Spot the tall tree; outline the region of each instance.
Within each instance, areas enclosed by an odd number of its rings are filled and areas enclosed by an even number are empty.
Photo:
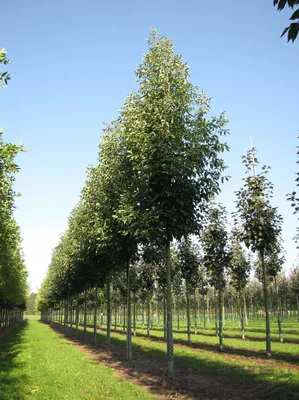
[[[133,174],[130,178],[136,186],[132,187],[119,210],[118,216],[123,220],[130,221],[132,235],[140,239],[145,235],[164,248],[167,282],[167,339],[168,371],[173,372],[172,302],[170,245],[173,239],[179,240],[184,236],[197,232],[199,215],[205,203],[219,191],[219,181],[225,166],[218,154],[228,149],[227,145],[221,142],[219,136],[227,133],[225,115],[209,120],[206,115],[210,110],[210,99],[189,82],[189,69],[182,57],[175,55],[173,45],[170,39],[164,37],[159,39],[155,30],[153,30],[148,41],[149,49],[136,73],[139,86],[138,91],[129,96],[121,113],[122,136],[126,144],[126,156],[131,165]]]
[[[244,242],[246,246],[254,252],[257,252],[261,265],[262,278],[266,319],[266,355],[271,358],[271,339],[269,309],[268,278],[265,258],[278,241],[281,230],[282,218],[278,213],[277,208],[273,207],[270,202],[273,191],[273,185],[268,179],[267,175],[269,171],[269,167],[263,166],[261,174],[252,174],[258,161],[255,155],[255,149],[253,148],[243,158],[243,162],[246,166],[247,176],[244,180],[244,187],[237,191],[237,197],[235,219],[235,223],[241,225],[241,230],[240,237]]]

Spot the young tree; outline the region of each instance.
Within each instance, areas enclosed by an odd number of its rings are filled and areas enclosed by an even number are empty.
[[[170,245],[173,239],[179,240],[184,236],[194,233],[198,230],[198,218],[204,204],[219,191],[219,182],[224,166],[223,160],[219,158],[219,154],[227,149],[227,145],[220,141],[219,136],[227,133],[225,128],[226,120],[223,114],[218,118],[206,119],[210,108],[210,100],[189,82],[189,70],[182,57],[175,55],[171,40],[164,37],[159,39],[155,30],[153,30],[148,41],[149,49],[136,73],[139,85],[138,91],[129,96],[121,113],[121,125],[127,160],[131,165],[132,174],[130,178],[136,186],[131,188],[118,212],[119,219],[130,221],[132,235],[140,238],[146,236],[164,248],[167,282],[167,338],[168,372],[174,372],[172,325],[172,303]]]
[[[245,339],[244,314],[244,308],[243,304],[244,298],[244,290],[248,282],[251,265],[247,259],[244,251],[239,240],[236,238],[233,242],[232,248],[232,252],[229,266],[230,270],[231,282],[238,294],[239,300],[239,310],[241,325],[242,339]]]
[[[272,196],[273,186],[267,176],[269,168],[265,166],[262,167],[262,172],[256,175],[252,175],[252,171],[257,163],[255,155],[255,149],[251,149],[243,158],[243,162],[246,166],[247,176],[244,180],[244,187],[237,192],[236,212],[234,215],[236,224],[241,226],[240,237],[248,248],[257,253],[261,264],[262,278],[264,298],[264,304],[266,316],[266,355],[271,358],[271,339],[269,310],[268,279],[265,258],[271,251],[277,242],[281,231],[282,217],[278,214],[277,209],[271,206],[270,200]]]
[[[218,293],[218,305],[219,327],[219,350],[223,352],[223,315],[222,311],[223,305],[223,292],[225,288],[227,270],[230,260],[230,251],[228,245],[228,237],[226,229],[226,211],[224,207],[220,205],[212,207],[209,211],[207,224],[202,235],[202,240],[204,252],[204,264],[206,268],[210,283]]]

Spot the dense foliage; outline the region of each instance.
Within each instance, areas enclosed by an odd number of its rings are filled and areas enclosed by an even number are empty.
[[[17,319],[24,308],[27,294],[27,274],[22,253],[20,230],[14,218],[14,205],[16,194],[13,187],[18,167],[15,161],[17,154],[22,151],[22,146],[5,142],[3,138],[3,130],[0,128],[0,326],[4,326]],[[5,86],[10,78],[7,72],[0,72],[0,86]],[[0,52],[0,64],[7,65],[9,61],[6,57],[6,53],[3,48]]]

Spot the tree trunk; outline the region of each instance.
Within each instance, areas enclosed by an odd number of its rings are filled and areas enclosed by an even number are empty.
[[[151,299],[149,295],[148,299],[147,310],[147,337],[150,337],[150,321],[151,305]]]
[[[114,314],[115,312],[114,317],[114,330],[116,333],[117,325],[117,303],[115,298],[114,307],[115,305],[114,310]]]
[[[246,325],[247,327],[248,325],[248,315],[247,310],[246,295],[244,288],[243,290],[243,294],[244,314]]]
[[[97,343],[97,315],[98,297],[98,286],[96,282],[95,292],[95,296],[94,313],[94,345],[98,344]]]
[[[164,334],[164,339],[166,342],[167,338],[167,331],[166,326],[167,328],[166,319],[167,319],[166,314],[166,303],[165,288],[163,291],[163,312],[164,314],[163,318]]]
[[[241,289],[239,289],[239,298],[240,314],[240,320],[241,326],[242,340],[245,340],[245,332],[244,315],[244,311],[242,310],[246,309],[242,307],[242,298]]]
[[[186,294],[187,318],[187,335],[188,345],[192,344],[191,343],[191,335],[190,318],[190,311],[189,294],[189,288],[187,282],[186,283]]]
[[[278,326],[280,342],[283,343],[282,322],[281,324],[281,303],[279,295],[277,283],[276,276],[274,281],[275,285],[275,289],[277,297],[277,308]]]
[[[263,282],[264,302],[265,307],[266,319],[266,355],[267,357],[271,357],[271,338],[270,321],[268,305],[268,291],[267,284],[266,269],[264,259],[264,253],[265,252],[261,251],[261,260],[262,266]]]
[[[106,288],[107,294],[106,292],[107,298],[107,317],[106,336],[106,342],[107,350],[110,351],[111,337],[111,301],[110,278],[110,274],[108,271],[106,278]],[[116,324],[115,326],[115,331],[116,329]]]
[[[132,342],[131,321],[131,298],[130,277],[130,264],[128,261],[126,270],[127,274],[127,361],[131,362],[133,358],[132,351]]]
[[[76,328],[76,337],[78,336],[78,332],[79,320],[79,297],[77,294],[76,303],[76,322],[75,320]]]
[[[297,319],[299,323],[299,294],[297,293],[296,292],[296,296],[297,308]]]
[[[166,266],[167,288],[167,348],[168,368],[168,372],[173,374],[174,370],[173,346],[173,341],[172,318],[172,290],[171,271],[170,248],[170,243],[168,242],[166,246],[166,251],[165,258]]]
[[[179,301],[179,296],[177,296],[177,329],[179,333],[180,331],[180,316]]]
[[[203,326],[205,330],[206,328],[206,307],[205,296],[203,293],[202,297],[203,301]]]
[[[136,294],[134,291],[133,298],[133,303],[134,301],[133,308],[133,333],[135,337],[136,335]]]
[[[86,332],[87,322],[87,288],[85,288],[84,297],[84,342],[86,342],[87,330]]]
[[[219,323],[219,351],[223,351],[223,317],[222,310],[223,300],[222,291],[220,288],[218,291],[218,305]]]
[[[198,305],[196,297],[196,292],[194,289],[194,333],[196,336],[197,332],[197,309]]]
[[[218,319],[217,310],[217,306],[216,295],[215,298],[215,336],[217,337],[219,336],[218,327]]]

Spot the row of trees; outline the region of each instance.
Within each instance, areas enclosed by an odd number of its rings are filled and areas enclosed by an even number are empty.
[[[0,129],[0,328],[7,326],[22,319],[22,311],[24,310],[27,293],[27,274],[22,253],[20,230],[14,218],[14,205],[16,194],[13,187],[18,167],[15,161],[16,156],[22,151],[22,146],[12,144],[4,141],[3,136],[3,131]],[[0,72],[0,86],[5,87],[10,78],[8,72]],[[0,65],[7,65],[9,61],[6,56],[6,52],[3,48],[0,52]]]
[[[171,248],[172,259],[173,283],[174,331],[186,333],[186,341],[191,344],[191,334],[203,333],[207,328],[207,335],[215,328],[215,335],[222,339],[219,334],[218,297],[217,291],[209,284],[209,277],[204,266],[201,262],[198,246],[193,246],[193,256],[186,256],[186,244]],[[164,329],[164,340],[166,336],[166,331],[165,285],[161,284],[163,269],[145,263],[142,258],[131,266],[132,324],[133,334],[146,335],[142,330],[147,330],[146,336],[150,336],[151,330]],[[255,321],[264,319],[264,308],[263,289],[260,279],[241,276],[234,271],[235,261],[232,261],[226,272],[226,280],[223,292],[223,305],[222,309],[223,325],[229,323],[229,329],[233,331],[239,330],[240,338],[245,339],[246,330],[248,325]],[[83,336],[86,337],[86,329],[89,324],[94,327],[94,338],[95,344],[97,327],[104,329],[107,323],[106,286],[102,288],[89,288],[85,293],[69,297],[65,300],[57,303],[51,308],[43,309],[42,314],[43,321],[60,323],[64,327],[76,330],[78,336],[80,323],[84,326]],[[292,269],[287,277],[281,273],[269,279],[269,309],[271,322],[277,319],[280,339],[283,343],[282,319],[298,317],[299,273],[299,266]],[[126,288],[124,272],[120,272],[118,276],[114,277],[111,287],[111,325],[115,331],[126,332]],[[186,272],[185,260],[198,258],[191,281],[183,278]]]
[[[210,118],[210,98],[190,83],[188,66],[180,56],[175,55],[171,39],[159,37],[154,29],[148,41],[149,49],[137,71],[138,90],[128,96],[118,118],[105,128],[99,151],[99,164],[88,169],[88,176],[82,192],[80,201],[71,214],[68,227],[54,251],[49,269],[38,296],[38,305],[45,319],[57,309],[62,317],[62,307],[67,313],[76,298],[76,325],[79,320],[80,299],[84,301],[85,310],[83,324],[86,330],[87,298],[90,291],[94,292],[96,308],[98,304],[99,289],[104,289],[107,320],[107,345],[109,349],[111,320],[111,280],[114,290],[121,290],[125,279],[126,306],[127,359],[132,360],[132,311],[131,298],[135,291],[132,276],[135,265],[144,284],[139,287],[145,299],[162,287],[165,309],[165,336],[167,340],[168,371],[173,372],[173,291],[178,287],[186,286],[187,308],[189,291],[195,284],[203,290],[208,284],[217,291],[220,349],[222,349],[223,322],[222,317],[223,296],[228,268],[240,293],[248,279],[250,266],[244,252],[243,243],[254,252],[263,287],[264,306],[267,324],[267,352],[270,356],[270,326],[268,284],[270,275],[275,276],[281,268],[281,218],[270,202],[272,186],[267,177],[268,168],[263,167],[260,174],[251,173],[257,162],[252,149],[243,159],[248,171],[244,186],[237,194],[237,208],[233,230],[228,234],[225,208],[214,203],[214,198],[219,194],[225,166],[220,154],[228,150],[227,144],[220,139],[227,134],[225,114]],[[175,273],[175,265],[180,265],[180,275]],[[199,251],[194,250],[194,241],[199,243]],[[277,264],[271,273],[274,256]],[[176,276],[180,276],[180,284],[176,285]]]

